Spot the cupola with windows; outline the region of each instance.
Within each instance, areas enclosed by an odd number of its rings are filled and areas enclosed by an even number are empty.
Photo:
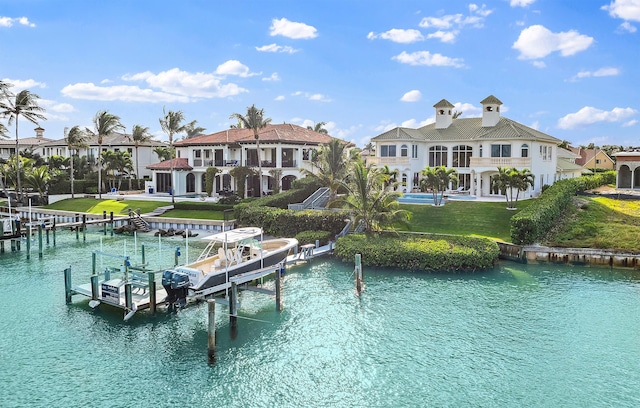
[[[433,106],[436,110],[436,129],[444,129],[449,127],[452,123],[453,119],[453,114],[452,109],[455,106],[445,99],[444,98]]]
[[[480,102],[482,105],[482,127],[493,127],[499,122],[500,118],[500,107],[503,103],[499,99],[492,95],[491,95],[486,98]]]

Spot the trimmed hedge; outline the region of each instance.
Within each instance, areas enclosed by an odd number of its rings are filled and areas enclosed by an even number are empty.
[[[181,202],[174,202],[174,208],[183,210],[210,211],[222,211],[232,209],[234,205],[228,205],[216,203],[206,202],[200,202],[185,201]]]
[[[273,195],[255,199],[239,204],[242,206],[261,206],[287,209],[289,204],[300,203],[322,186],[315,177],[306,177],[293,182],[292,189]]]
[[[247,226],[260,226],[266,234],[277,236],[294,237],[299,233],[305,231],[318,230],[322,229],[327,231],[334,235],[340,232],[346,224],[345,219],[348,218],[344,213],[340,212],[311,210],[301,211],[287,210],[276,208],[258,206],[260,207],[235,205],[235,209],[237,224]]]
[[[472,271],[493,267],[498,260],[499,250],[497,243],[489,239],[484,238],[457,236],[445,236],[433,234],[417,235],[410,235],[382,234],[373,236],[362,234],[351,234],[337,239],[334,254],[341,260],[347,262],[353,262],[356,253],[361,253],[363,265],[378,267],[393,267],[413,271],[427,271],[431,272],[442,271],[448,272],[459,271]]]
[[[294,237],[299,241],[299,245],[314,244],[319,241],[320,245],[326,245],[329,241],[333,240],[334,234],[328,231],[304,231],[299,233]]]
[[[527,208],[514,215],[511,219],[511,237],[514,244],[527,245],[539,242],[569,208],[577,192],[596,188],[602,185],[615,183],[615,172],[611,171],[577,178],[561,180],[555,183],[544,191],[542,195]]]

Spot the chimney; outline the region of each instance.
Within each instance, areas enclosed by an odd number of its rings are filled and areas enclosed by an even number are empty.
[[[500,118],[500,107],[503,103],[499,99],[492,95],[491,95],[486,98],[480,102],[482,105],[482,127],[493,127],[499,122]]]
[[[36,134],[36,138],[41,139],[43,138],[43,134],[45,129],[40,127],[38,127],[34,129],[34,130]]]
[[[452,124],[453,118],[451,109],[455,106],[449,102],[445,99],[443,99],[437,103],[433,106],[436,110],[436,129],[443,129],[448,128]]]

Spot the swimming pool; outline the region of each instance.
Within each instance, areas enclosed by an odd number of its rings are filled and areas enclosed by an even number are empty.
[[[429,193],[405,193],[404,195],[398,198],[398,202],[402,204],[433,204],[433,194]],[[475,200],[475,197],[469,195],[463,194],[449,194],[445,193],[445,198],[448,200],[457,200],[461,201],[466,200]]]

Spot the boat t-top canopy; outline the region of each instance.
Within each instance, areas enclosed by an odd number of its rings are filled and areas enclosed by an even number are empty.
[[[202,240],[213,242],[228,243],[235,243],[258,236],[262,235],[262,229],[257,227],[245,227],[241,228],[237,228],[229,231],[222,232],[207,236],[203,237]]]

